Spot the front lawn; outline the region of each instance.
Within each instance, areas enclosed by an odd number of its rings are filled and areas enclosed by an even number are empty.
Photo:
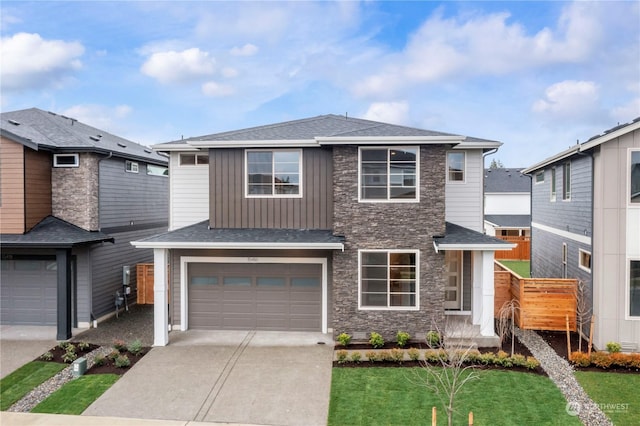
[[[415,384],[417,378],[425,377],[426,372],[420,368],[333,368],[328,425],[423,425],[431,423],[431,408],[436,405],[438,412],[438,424],[447,424],[446,414],[437,396],[425,387]],[[480,379],[468,383],[456,400],[457,414],[454,418],[454,424],[467,424],[468,411],[473,411],[475,425],[581,425],[580,419],[567,415],[565,408],[567,403],[558,389],[548,377],[527,373],[493,370],[479,371]]]
[[[33,389],[48,380],[66,367],[68,365],[37,361],[33,361],[21,367],[1,380],[0,381],[0,410],[5,411],[15,403],[21,399]]]
[[[93,375],[83,376],[68,382],[31,410],[34,413],[41,413],[60,414],[79,415],[118,380],[119,376],[115,374],[102,374],[98,375]]]
[[[530,261],[512,260],[499,260],[499,262],[519,275],[523,278],[530,278]]]
[[[634,425],[640,425],[640,400],[638,394],[638,389],[640,389],[640,375],[636,374],[626,374],[611,372],[602,372],[576,371],[575,375],[579,383],[594,401],[599,405],[601,409],[617,426]]]

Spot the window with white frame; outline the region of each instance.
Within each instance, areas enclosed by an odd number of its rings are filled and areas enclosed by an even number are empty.
[[[640,204],[640,151],[633,150],[635,151],[631,151],[630,160],[630,203],[636,204]]]
[[[535,184],[544,183],[544,169],[543,171],[537,172],[535,175]]]
[[[139,163],[127,160],[125,162],[125,171],[131,173],[138,173],[139,171]]]
[[[419,186],[418,177],[418,147],[371,148],[362,146],[359,151],[360,172],[359,176],[360,186],[360,200],[365,201],[418,201],[418,190]]]
[[[179,156],[179,160],[180,166],[187,166],[208,165],[209,163],[209,158],[208,154],[185,153],[181,153]]]
[[[147,174],[149,175],[158,176],[162,176],[166,177],[169,175],[167,166],[161,166],[149,164],[147,164]]]
[[[630,260],[629,269],[629,316],[634,317],[640,318],[640,260]]]
[[[75,153],[73,154],[54,154],[53,158],[53,162],[54,167],[58,168],[71,167],[79,167],[79,154]]]
[[[552,201],[556,201],[556,169],[554,166],[552,169],[551,167],[550,184],[551,191],[550,196],[550,200]]]
[[[447,152],[447,182],[464,182],[465,178],[465,152]]]
[[[563,163],[563,176],[562,183],[563,181],[563,186],[562,190],[563,200],[570,200],[571,196],[571,169],[570,162]]]
[[[286,198],[302,196],[302,150],[297,149],[293,150],[246,150],[246,196],[251,197],[275,197]]]
[[[579,249],[579,267],[584,270],[588,272],[591,272],[591,253],[585,250],[581,249]]]
[[[418,308],[419,268],[419,252],[415,250],[400,251],[366,250],[360,250],[359,255],[360,276],[359,287],[360,294],[359,301],[359,308],[365,309],[414,310]]]

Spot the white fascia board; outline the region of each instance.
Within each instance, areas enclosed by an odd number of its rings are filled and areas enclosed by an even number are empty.
[[[134,247],[139,248],[170,249],[274,249],[281,250],[294,249],[298,250],[303,249],[313,249],[344,250],[344,243],[282,243],[272,242],[268,243],[242,242],[221,242],[217,243],[203,242],[156,242],[132,241],[131,243]]]
[[[235,140],[225,141],[221,140],[211,141],[204,140],[200,141],[189,141],[189,144],[194,147],[201,148],[287,148],[294,147],[298,148],[311,147],[319,147],[317,140],[302,139],[304,140]]]
[[[460,149],[496,149],[502,146],[503,143],[495,141],[486,141],[480,142],[468,141],[464,141],[454,147],[453,150]]]
[[[445,144],[457,144],[462,142],[467,137],[461,136],[391,136],[361,137],[356,136],[352,137],[316,137],[315,140],[321,145],[400,145]]]
[[[189,145],[190,144],[181,143],[179,144],[157,144],[149,146],[155,151],[162,151],[166,152],[173,151],[196,152],[200,150]]]
[[[439,251],[456,250],[485,251],[495,251],[511,249],[517,247],[517,244],[451,244],[439,244],[436,242],[434,242],[434,248],[437,254]]]
[[[560,153],[546,159],[529,167],[522,170],[521,171],[522,174],[529,174],[532,172],[545,167],[549,165],[557,162],[573,155],[580,151],[580,146],[576,145]]]
[[[630,132],[640,129],[640,120],[626,126],[611,132],[603,135],[597,138],[590,141],[585,142],[580,145],[580,152],[585,151],[608,141],[619,137]]]

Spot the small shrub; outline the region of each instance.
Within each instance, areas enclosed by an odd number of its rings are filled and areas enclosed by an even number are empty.
[[[396,348],[394,348],[390,350],[390,356],[391,360],[400,363],[402,363],[404,359],[404,350]]]
[[[345,347],[349,345],[351,341],[352,337],[352,336],[347,333],[342,333],[337,337],[338,341],[341,345]]]
[[[621,344],[616,342],[608,342],[606,345],[606,350],[610,353],[617,353],[621,351]]]
[[[378,349],[383,347],[385,342],[383,338],[380,334],[376,332],[371,332],[369,342],[374,348]]]
[[[436,331],[428,331],[426,335],[426,342],[429,347],[433,348],[440,347],[441,343],[441,338],[440,334]]]
[[[63,362],[67,363],[71,363],[77,359],[78,357],[75,351],[69,351],[67,350],[63,356],[62,357]]]
[[[71,344],[70,342],[63,341],[59,341],[61,342],[58,342],[57,347],[63,350],[66,350],[67,346]]]
[[[348,356],[348,352],[345,350],[337,350],[336,353],[337,362],[340,364],[342,364],[346,362]]]
[[[133,355],[136,356],[140,354],[142,350],[142,342],[138,339],[136,339],[128,345],[127,346],[127,351]]]
[[[535,369],[540,366],[540,362],[536,359],[533,357],[529,356],[526,360],[526,368],[530,369],[531,370]]]
[[[480,355],[478,360],[481,364],[486,365],[494,364],[495,356],[493,353],[489,352]]]
[[[131,363],[129,359],[126,355],[119,355],[114,361],[114,365],[119,368],[124,368],[129,367]]]
[[[471,364],[475,364],[479,362],[481,354],[477,349],[475,349],[469,351],[466,356],[467,356],[467,362]]]
[[[372,362],[380,361],[381,359],[378,351],[367,351],[365,354],[365,355],[371,363]]]
[[[505,351],[499,350],[501,351],[498,351],[494,358],[493,363],[496,365],[503,366],[507,367],[507,365],[504,365],[508,363],[509,355]]]
[[[413,347],[411,348],[409,348],[407,352],[409,357],[411,361],[418,361],[420,357],[420,351],[417,349]]]
[[[113,348],[120,352],[121,351],[126,350],[127,346],[125,341],[120,339],[115,339],[113,342]]]
[[[40,356],[39,359],[45,361],[51,361],[54,357],[52,352],[51,351],[47,351]]]
[[[429,363],[437,363],[441,361],[442,360],[447,361],[448,359],[447,353],[440,349],[427,349],[425,352],[425,361]]]
[[[355,351],[351,353],[351,360],[356,363],[359,363],[361,360],[361,354],[359,351]]]
[[[106,357],[103,355],[99,354],[94,357],[94,365],[97,366],[101,366],[106,364]]]
[[[379,357],[380,361],[391,361],[392,359],[392,357],[390,351],[383,350],[385,351],[379,351]]]
[[[87,342],[79,342],[77,345],[78,349],[82,351],[86,351],[88,348],[89,350],[90,344]]]
[[[592,363],[598,367],[605,369],[609,368],[612,364],[612,360],[609,353],[605,352],[601,352],[600,351],[592,353],[592,360],[591,358]]]
[[[628,363],[631,368],[640,369],[640,353],[631,353],[633,354],[629,354],[629,359],[630,357],[629,363]]]
[[[112,361],[116,361],[115,360],[119,355],[120,357],[120,353],[118,350],[114,349],[114,350],[110,352],[107,356],[108,359]]]
[[[520,354],[514,354],[511,358],[513,365],[519,367],[526,367],[526,358],[524,355]]]
[[[402,331],[398,331],[396,335],[397,345],[401,348],[405,347],[408,342],[409,342],[410,338],[411,337],[409,333]]]

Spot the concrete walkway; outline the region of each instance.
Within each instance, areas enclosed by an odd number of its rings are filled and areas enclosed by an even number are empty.
[[[171,332],[170,346],[154,348],[114,385],[83,413],[83,417],[96,416],[240,424],[283,425],[326,425],[329,399],[333,350],[331,338],[320,333],[236,332],[188,332]]]
[[[38,414],[28,413],[18,413],[0,412],[0,425],[7,426],[88,426],[86,417],[67,415]],[[210,423],[206,423],[190,421],[137,419],[127,418],[104,417],[95,417],[91,419],[90,426],[253,426],[250,425]]]

